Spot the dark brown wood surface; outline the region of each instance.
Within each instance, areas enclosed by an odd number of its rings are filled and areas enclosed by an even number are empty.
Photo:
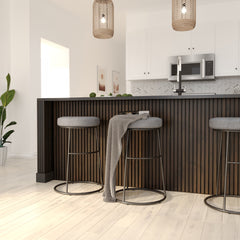
[[[161,134],[164,168],[167,190],[212,194],[215,190],[217,167],[217,160],[219,155],[218,146],[218,133],[208,128],[208,120],[213,117],[240,117],[240,96],[195,97],[158,98],[153,97],[121,99],[106,98],[90,99],[38,99],[38,166],[37,181],[44,182],[54,179],[65,180],[65,170],[67,154],[67,130],[57,127],[57,118],[63,116],[96,116],[100,118],[101,124],[98,130],[100,141],[100,155],[104,168],[105,163],[107,132],[109,119],[120,112],[127,111],[149,110],[152,117],[162,117],[164,124]],[[160,165],[158,159],[151,161],[132,161],[129,165],[128,171],[130,177],[129,182],[130,186],[160,188],[162,184],[160,177]],[[97,169],[96,156],[73,157],[71,168],[71,178],[75,180],[84,180],[99,181],[99,175]],[[141,157],[154,154],[158,152],[156,137],[154,132],[137,132],[132,134],[131,138],[130,155]],[[93,130],[74,130],[72,136],[72,151],[89,151],[96,148]],[[240,194],[240,170],[238,166],[231,166],[229,171],[228,184],[231,194]],[[239,161],[240,141],[240,134],[232,133],[230,139],[230,156],[232,161]],[[124,153],[122,154],[116,173],[117,185],[123,185]],[[221,185],[223,185],[224,163],[222,162],[221,174],[222,178]],[[224,160],[226,148],[224,144],[222,154]],[[125,152],[125,139],[123,139],[123,153]],[[225,134],[223,140],[225,141]]]

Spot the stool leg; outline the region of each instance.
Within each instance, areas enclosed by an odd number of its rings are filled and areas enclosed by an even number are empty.
[[[162,175],[163,189],[164,193],[166,193],[165,181],[164,176],[163,166],[162,153],[161,147],[160,134],[160,130],[157,131],[158,139],[159,148],[160,160],[161,174]]]
[[[127,153],[126,157],[128,158],[129,149],[129,144],[130,146],[129,142],[129,138],[131,140],[132,135],[132,131],[131,130],[127,130],[129,131],[128,140],[128,146],[126,150],[127,150],[126,155]],[[126,174],[126,182],[127,186],[126,186],[128,190],[129,186],[129,171],[127,171]],[[127,160],[127,169],[128,167],[128,159]]]
[[[98,155],[98,161],[99,175],[101,184],[103,187],[103,173],[101,164],[100,151],[100,146],[98,136],[97,128],[95,128],[95,132],[96,140]]]
[[[220,172],[220,168],[222,156],[222,142],[223,132],[220,132],[221,136],[220,137],[219,152],[218,164],[217,169],[217,176],[216,191],[216,197],[218,194],[219,190],[219,186]]]
[[[68,189],[69,175],[69,168],[70,154],[70,140],[71,134],[71,130],[69,127],[68,132],[68,153],[67,162],[66,177],[66,193],[68,193]]]
[[[127,139],[126,146],[125,161],[125,165],[124,176],[124,180],[123,195],[123,202],[125,202],[125,193],[126,179],[127,165],[128,158],[127,160],[128,155],[128,151],[129,137],[129,130],[127,130]]]
[[[226,210],[226,196],[227,180],[228,164],[228,160],[229,144],[229,132],[227,132],[226,148],[226,159],[225,168],[225,172],[224,187],[224,198],[223,205],[223,209]]]

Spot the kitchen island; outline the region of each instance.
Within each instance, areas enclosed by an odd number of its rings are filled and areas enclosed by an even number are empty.
[[[144,110],[149,110],[151,116],[163,118],[163,127],[161,131],[164,170],[167,190],[174,191],[211,194],[215,191],[214,187],[216,182],[218,151],[218,133],[209,128],[208,122],[211,117],[240,117],[240,95],[210,95],[186,96],[113,97],[81,98],[47,99],[38,99],[37,103],[38,123],[38,162],[36,178],[37,182],[46,182],[52,180],[64,180],[67,151],[67,130],[62,129],[57,126],[57,118],[63,116],[96,116],[100,118],[101,122],[99,130],[100,142],[100,154],[103,167],[105,167],[106,144],[108,123],[111,117],[122,112],[134,112]],[[158,159],[151,161],[134,161],[129,164],[129,186],[161,188],[162,184],[160,180],[160,165]],[[100,182],[96,162],[96,156],[82,156],[80,160],[73,156],[71,177],[75,180],[87,180]],[[142,157],[153,154],[157,151],[157,141],[154,133],[137,132],[133,134],[130,149],[130,155]],[[93,141],[93,131],[79,130],[74,130],[71,140],[73,144],[73,151],[91,150],[96,147]],[[240,168],[231,166],[229,177],[229,194],[240,194]],[[235,133],[230,136],[230,158],[234,161],[239,161],[240,153],[240,134]],[[116,174],[116,185],[123,185],[124,154],[121,155]],[[222,154],[223,160],[226,153],[224,144]],[[222,166],[221,173],[221,180],[224,173]],[[124,138],[123,140],[123,152],[125,151]]]

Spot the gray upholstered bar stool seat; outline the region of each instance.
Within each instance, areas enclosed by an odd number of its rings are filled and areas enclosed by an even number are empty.
[[[230,133],[239,132],[240,132],[240,118],[236,117],[219,117],[217,118],[213,118],[209,120],[209,126],[213,129],[220,132],[220,147],[219,151],[220,151],[219,155],[217,171],[216,192],[217,193],[206,198],[205,199],[205,204],[214,209],[219,211],[228,213],[233,214],[240,214],[240,210],[238,211],[227,208],[227,197],[240,197],[239,195],[227,195],[227,186],[228,170],[228,166],[231,164],[235,165],[239,165],[240,163],[239,161],[236,162],[228,160],[229,150],[229,137]],[[222,140],[224,131],[226,134],[226,151],[225,164],[225,168],[224,185],[223,194],[219,193],[220,170],[222,151]],[[222,207],[216,206],[213,202],[209,201],[220,197],[223,197],[223,205]]]
[[[59,127],[68,129],[68,153],[67,160],[66,177],[66,181],[55,186],[54,189],[56,192],[67,195],[85,195],[98,192],[102,190],[103,188],[103,176],[100,157],[99,150],[99,143],[97,129],[100,124],[100,119],[97,117],[61,117],[57,119],[57,124]],[[100,179],[101,183],[99,187],[95,190],[84,192],[70,192],[68,188],[69,184],[80,183],[86,183],[99,184],[94,182],[86,181],[69,181],[69,172],[70,160],[71,160],[70,156],[75,155],[87,155],[90,154],[97,154],[98,167]],[[94,128],[96,145],[97,145],[97,149],[94,151],[90,152],[86,152],[74,153],[70,152],[71,136],[71,131],[75,129],[81,129],[81,128],[85,129],[89,129]],[[59,187],[65,185],[66,185],[66,190],[60,190]]]
[[[159,203],[166,199],[166,193],[164,177],[163,166],[161,149],[160,134],[160,130],[163,125],[163,122],[161,118],[153,117],[149,117],[148,119],[144,120],[139,120],[133,123],[128,126],[127,135],[126,149],[125,158],[124,182],[124,184],[123,189],[116,191],[119,192],[123,192],[123,196],[122,199],[117,200],[125,204],[134,205],[149,205]],[[127,172],[128,160],[152,160],[154,159],[159,159],[160,163],[163,191],[162,191],[158,189],[140,188],[128,187],[128,179]],[[159,151],[159,155],[157,156],[137,157],[132,157],[128,156],[129,143],[129,139],[131,135],[132,131],[151,131],[157,135],[157,140]],[[127,201],[125,192],[128,191],[137,191],[137,190],[153,192],[161,195],[161,197],[156,200],[147,202],[139,202]],[[127,188],[126,185],[126,181],[127,183]]]
[[[161,118],[153,117],[149,117],[148,119],[144,120],[139,120],[133,123],[128,126],[128,129],[158,129],[162,127],[163,123]]]
[[[83,128],[92,127],[96,127],[100,125],[100,119],[97,117],[61,117],[57,119],[57,122],[58,126],[65,128]]]
[[[240,118],[234,117],[216,117],[218,118],[213,118],[209,120],[209,124],[210,128],[217,130],[221,130],[226,132],[229,131],[229,132],[240,131]]]

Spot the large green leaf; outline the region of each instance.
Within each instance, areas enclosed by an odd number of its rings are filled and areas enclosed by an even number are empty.
[[[15,90],[11,90],[6,92],[1,96],[2,105],[5,107],[12,101],[15,95]]]
[[[11,81],[11,77],[9,73],[8,74],[6,77],[7,83],[7,91],[9,91]]]
[[[0,120],[2,115],[2,114],[4,107],[2,106],[0,106]]]
[[[3,144],[7,142],[6,141],[11,134],[14,133],[14,130],[11,130],[9,131],[4,135],[2,139],[3,139]]]
[[[5,129],[10,126],[15,125],[18,123],[14,121],[10,122],[10,123],[6,125]]]
[[[0,106],[0,122],[2,118],[2,126],[4,122],[5,122],[6,118],[6,109],[2,106]]]

